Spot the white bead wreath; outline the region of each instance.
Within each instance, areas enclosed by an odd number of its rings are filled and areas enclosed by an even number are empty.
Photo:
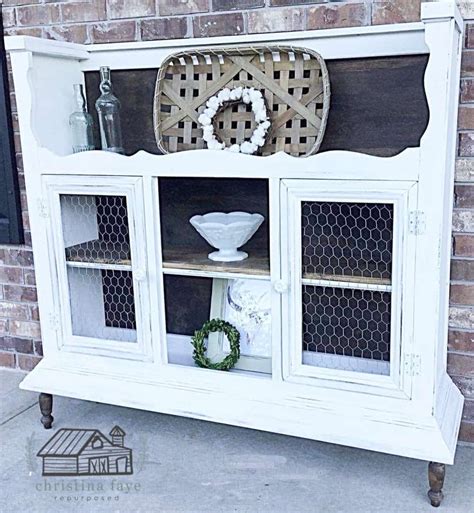
[[[220,150],[224,149],[229,151],[250,154],[255,153],[259,148],[264,146],[267,133],[271,125],[262,93],[252,87],[237,87],[233,89],[224,88],[216,95],[210,98],[206,104],[206,108],[199,117],[198,120],[203,131],[203,138],[207,145],[208,149]],[[217,113],[227,102],[241,101],[246,104],[251,104],[256,123],[256,127],[249,140],[244,141],[240,144],[234,144],[228,147],[216,137],[213,122],[214,117]]]

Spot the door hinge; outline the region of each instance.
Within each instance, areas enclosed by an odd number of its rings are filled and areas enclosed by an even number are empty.
[[[49,217],[49,213],[48,209],[47,204],[42,198],[38,198],[38,210],[39,216],[43,218],[47,218]]]
[[[50,328],[54,331],[59,331],[60,327],[60,321],[59,316],[55,313],[50,313],[49,316],[49,320]]]
[[[420,374],[421,366],[421,355],[414,353],[410,353],[405,355],[404,365],[405,369],[405,374],[409,376],[417,376]]]
[[[410,211],[409,220],[409,228],[410,232],[416,235],[420,235],[424,233],[426,227],[425,216],[425,212],[418,210]]]

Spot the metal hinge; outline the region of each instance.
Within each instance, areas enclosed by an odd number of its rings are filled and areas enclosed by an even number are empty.
[[[44,218],[48,218],[49,216],[49,211],[47,205],[47,204],[42,198],[38,198],[38,212],[40,217]]]
[[[421,366],[421,358],[420,354],[410,353],[405,355],[404,366],[405,370],[405,374],[409,376],[417,376],[420,374]]]
[[[416,235],[420,235],[424,233],[426,228],[425,215],[424,211],[417,210],[413,210],[415,211],[410,211],[409,220],[409,228],[410,232]]]
[[[60,327],[60,320],[58,315],[54,313],[50,313],[49,316],[49,320],[50,328],[54,331],[59,331]]]

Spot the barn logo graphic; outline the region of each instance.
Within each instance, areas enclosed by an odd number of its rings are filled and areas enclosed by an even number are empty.
[[[63,428],[56,432],[36,455],[42,458],[42,476],[72,476],[127,475],[133,474],[132,459],[132,449],[125,447],[124,442],[125,433],[119,426],[115,426],[110,432],[110,439],[97,429],[77,429]]]

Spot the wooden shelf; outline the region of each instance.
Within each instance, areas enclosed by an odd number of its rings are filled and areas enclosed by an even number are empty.
[[[118,244],[108,243],[98,240],[94,240],[66,248],[66,259],[69,264],[76,263],[102,265],[110,265],[131,266],[130,249],[127,244]]]
[[[360,276],[340,275],[325,274],[311,273],[303,273],[303,280],[308,281],[328,281],[335,282],[333,281],[351,283],[365,285],[363,284],[370,285],[391,286],[391,280],[383,278],[376,278]]]
[[[164,272],[168,274],[191,274],[211,277],[220,274],[234,274],[248,276],[257,278],[269,278],[270,274],[269,256],[259,253],[249,252],[249,257],[243,261],[235,262],[216,262],[212,261],[207,257],[207,253],[197,253],[193,251],[185,250],[173,250],[171,251],[164,251],[163,258],[163,264]]]

